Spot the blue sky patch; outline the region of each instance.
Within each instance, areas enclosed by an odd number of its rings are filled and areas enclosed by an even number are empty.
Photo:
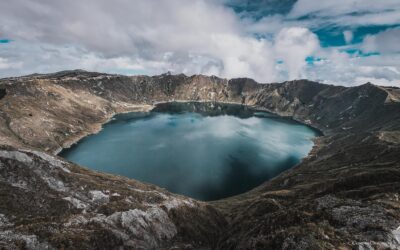
[[[322,60],[322,58],[312,56],[308,56],[308,58],[307,56],[305,60],[307,63],[307,65],[314,65],[314,63]]]
[[[381,54],[378,52],[363,52],[363,51],[359,49],[355,49],[354,48],[350,49],[344,49],[339,51],[344,52],[346,53],[357,57],[365,57],[374,56],[378,56]]]
[[[245,0],[247,1],[239,0],[225,0],[225,5],[231,8],[238,14],[246,18],[251,18],[255,20],[259,20],[266,16],[278,14],[288,14],[297,0]]]
[[[11,42],[11,40],[7,39],[0,39],[0,44],[6,44]]]
[[[318,37],[320,41],[322,47],[343,46],[347,44],[343,33],[345,31],[351,31],[353,34],[353,38],[350,44],[357,44],[362,42],[366,36],[370,35],[374,35],[376,34],[392,28],[400,27],[400,25],[381,25],[379,26],[371,26],[349,27],[337,26],[325,27],[318,29],[311,29]]]

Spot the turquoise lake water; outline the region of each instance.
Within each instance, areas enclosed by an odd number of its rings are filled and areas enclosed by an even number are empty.
[[[160,186],[170,191],[202,200],[214,200],[239,194],[249,190],[274,177],[283,171],[297,164],[313,147],[312,139],[319,134],[316,130],[302,124],[264,112],[258,112],[239,105],[203,103],[171,103],[160,105],[150,113],[133,113],[118,115],[110,122],[104,125],[100,133],[86,137],[69,149],[62,151],[59,155],[71,161],[95,170],[121,175]]]

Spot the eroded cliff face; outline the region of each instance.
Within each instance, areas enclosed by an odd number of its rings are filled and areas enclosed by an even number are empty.
[[[367,84],[351,88],[325,85],[304,80],[273,84],[259,84],[250,79],[225,80],[216,77],[172,75],[130,77],[78,71],[69,71],[46,75],[38,75],[0,80],[0,143],[4,145],[0,150],[0,194],[3,202],[0,206],[0,246],[12,248],[25,246],[29,248],[108,248],[122,246],[126,248],[238,248],[303,249],[400,248],[400,196],[400,90]],[[120,177],[97,173],[64,161],[51,155],[88,134],[97,132],[115,113],[150,110],[155,103],[177,100],[231,102],[244,104],[294,118],[324,131],[324,136],[317,138],[315,147],[302,163],[246,194],[210,203],[205,203],[172,194],[157,187]]]

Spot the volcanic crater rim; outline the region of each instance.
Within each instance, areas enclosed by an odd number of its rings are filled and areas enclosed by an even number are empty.
[[[233,102],[192,101],[188,100],[173,100],[175,101],[158,102],[153,104],[152,107],[144,111],[125,112],[114,114],[112,117],[102,124],[100,129],[95,134],[101,133],[105,126],[115,121],[119,115],[128,114],[133,114],[132,115],[144,113],[165,114],[180,114],[191,113],[198,114],[205,117],[233,116],[241,119],[245,119],[253,117],[265,121],[264,119],[272,119],[271,121],[296,124],[309,128],[313,133],[313,137],[308,139],[313,143],[313,147],[309,149],[305,155],[302,155],[297,163],[285,163],[285,168],[283,172],[288,171],[302,162],[304,158],[308,157],[315,145],[315,138],[320,137],[322,133],[317,129],[307,124],[295,120],[290,117],[281,116],[257,107]],[[76,141],[67,148],[63,148],[57,155],[66,160],[71,160],[69,157],[70,151],[74,151],[80,142],[86,139],[90,139],[94,133],[85,136]],[[211,199],[208,198],[204,201],[216,201],[244,194],[268,181],[269,177],[262,182],[243,192],[222,197]],[[138,180],[138,176],[129,176],[116,172],[113,173],[108,170],[100,170],[95,167],[86,165],[82,163],[76,162],[77,164],[82,165],[96,171],[103,173],[110,173]],[[160,185],[150,181],[139,179],[140,181],[161,187]],[[197,198],[187,194],[178,193],[180,191],[171,191],[172,193],[184,195],[195,199]],[[201,105],[195,107],[194,110],[190,110],[190,105]],[[258,114],[261,113],[270,114],[265,116]],[[112,169],[118,168],[113,166]],[[139,120],[143,118],[135,118]],[[251,141],[255,141],[254,137]],[[173,109],[178,107],[178,110]],[[85,149],[86,154],[88,149]],[[234,114],[239,111],[240,113]],[[271,145],[273,149],[275,147]],[[248,166],[249,168],[254,166]],[[205,200],[200,198],[200,200]],[[281,173],[276,174],[280,175]]]

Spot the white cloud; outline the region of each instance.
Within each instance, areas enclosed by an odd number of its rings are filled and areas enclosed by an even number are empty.
[[[400,86],[400,55],[365,56],[354,55],[350,55],[337,49],[330,49],[329,51],[325,51],[320,55],[324,57],[324,59],[318,62],[316,62],[314,66],[306,69],[305,71],[308,79],[316,80],[325,83],[337,85],[354,86],[370,82],[378,85],[395,86]]]
[[[400,28],[396,28],[394,29],[390,29],[379,33],[375,35],[370,35],[365,38],[363,42],[363,46],[361,47],[367,51],[373,52],[388,53],[396,53],[400,52],[400,46],[399,48],[400,38]]]
[[[397,0],[387,0],[383,1],[369,0],[341,0],[329,1],[307,0],[298,0],[293,7],[288,16],[291,18],[296,18],[308,16],[312,16],[322,22],[329,21],[338,25],[346,25],[350,26],[355,25],[367,25],[371,24],[376,25],[388,25],[400,23],[400,2]],[[319,25],[318,20],[313,20],[315,25]]]
[[[349,44],[353,41],[354,36],[352,31],[351,30],[347,30],[343,32],[343,35],[346,43]]]
[[[368,0],[349,0],[323,1],[299,0],[288,15],[271,15],[258,20],[247,18],[242,19],[231,10],[221,4],[225,0],[151,0],[114,0],[57,1],[49,0],[34,1],[15,0],[11,1],[0,1],[0,37],[14,40],[10,43],[0,45],[0,76],[4,77],[39,72],[43,73],[76,68],[112,73],[131,74],[157,74],[169,71],[176,73],[195,74],[211,74],[229,78],[236,77],[250,77],[261,82],[272,82],[303,78],[347,85],[357,84],[362,79],[375,79],[386,84],[396,83],[400,76],[400,57],[391,53],[398,50],[396,43],[399,37],[398,29],[389,30],[366,38],[362,45],[350,45],[353,39],[352,26],[371,24],[387,24],[400,23],[400,2],[396,0],[387,0],[383,2]],[[346,26],[346,30],[343,34],[347,43],[354,48],[380,52],[386,55],[371,57],[352,56],[338,50],[344,48],[321,48],[317,36],[309,30],[325,22]],[[323,59],[311,66],[304,61],[308,55]],[[302,16],[313,16],[313,18],[295,19]],[[282,60],[282,64],[276,63]]]
[[[151,74],[161,73],[166,71],[181,72],[189,74],[200,73],[210,73],[225,77],[249,76],[261,81],[273,81],[277,79],[273,69],[274,61],[269,42],[257,39],[242,32],[242,25],[239,18],[231,10],[210,1],[160,0],[153,1],[141,0],[136,1],[118,0],[112,2],[104,0],[70,1],[56,1],[44,0],[39,3],[17,0],[11,4],[0,2],[0,32],[20,42],[21,46],[35,46],[55,49],[54,54],[45,59],[35,53],[27,53],[45,64],[59,52],[64,59],[54,61],[51,65],[64,63],[64,67],[76,62],[79,57],[83,59],[73,68],[80,67],[92,70],[104,69],[106,64],[111,68],[115,65],[124,71],[142,69]],[[76,48],[81,54],[63,49],[65,45]],[[15,57],[23,57],[16,52]],[[65,66],[64,58],[69,62]],[[18,48],[20,52],[25,48]]]
[[[319,41],[316,35],[309,31],[308,29],[299,27],[294,27],[290,28],[285,28],[280,31],[277,36],[275,42],[275,46],[276,52],[278,57],[283,60],[288,69],[289,79],[294,79],[303,77],[302,73],[303,69],[306,65],[305,58],[311,55],[319,49]]]
[[[11,62],[6,58],[1,58],[0,56],[0,70],[4,70],[20,68],[22,67],[22,62]]]
[[[271,45],[269,42],[263,39],[258,40],[250,37],[241,37],[233,35],[213,35],[214,48],[212,54],[221,59],[223,66],[223,68],[220,75],[227,77],[255,76],[255,79],[261,81],[268,79],[271,81],[278,80],[274,70],[275,62]]]

